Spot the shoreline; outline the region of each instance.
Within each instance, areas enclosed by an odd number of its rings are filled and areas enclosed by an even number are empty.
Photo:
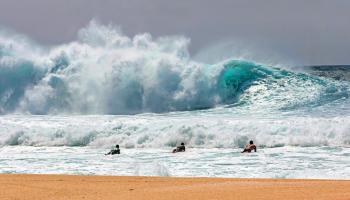
[[[195,178],[161,177],[123,176],[89,176],[67,175],[1,174],[0,174],[0,199],[5,200],[12,200],[16,199],[25,200],[30,199],[41,200],[52,199],[57,200],[96,199],[100,200],[115,199],[124,199],[136,200],[143,199],[164,199],[173,200],[177,199],[206,200],[218,199],[222,200],[229,199],[238,199],[242,200],[255,199],[270,200],[279,199],[290,200],[303,199],[332,200],[350,200],[350,180],[305,179],[250,179],[228,178]]]

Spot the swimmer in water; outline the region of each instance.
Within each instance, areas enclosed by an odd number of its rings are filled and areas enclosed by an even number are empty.
[[[251,140],[248,145],[246,145],[245,149],[240,153],[251,153],[254,149],[254,152],[257,152],[257,148],[255,144],[254,144],[252,140]]]
[[[119,145],[116,145],[115,148],[114,148],[108,153],[104,155],[109,155],[120,154],[120,152]]]
[[[173,153],[180,152],[185,152],[185,147],[184,143],[181,143],[181,145],[177,147],[177,148],[173,150]]]

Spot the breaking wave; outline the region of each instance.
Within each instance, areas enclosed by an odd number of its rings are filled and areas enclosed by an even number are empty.
[[[188,147],[211,148],[242,148],[251,138],[261,147],[302,146],[300,147],[320,146],[350,146],[350,136],[349,132],[350,124],[349,117],[323,118],[297,117],[287,117],[271,119],[259,119],[248,117],[231,118],[224,115],[213,115],[195,116],[189,114],[185,116],[180,115],[152,116],[32,116],[28,117],[24,115],[18,116],[3,116],[0,122],[0,146],[12,145],[35,146],[85,146],[109,148],[119,143],[123,148],[170,148],[185,142]]]
[[[132,114],[148,112],[162,113],[173,111],[187,111],[205,109],[228,105],[248,110],[255,109],[290,110],[306,107],[315,107],[320,106],[348,98],[349,93],[347,84],[301,73],[293,72],[244,60],[228,60],[212,65],[194,61],[190,58],[187,48],[190,40],[181,36],[161,37],[154,40],[151,35],[146,33],[137,35],[132,38],[125,36],[118,27],[101,25],[94,21],[79,32],[77,41],[49,48],[42,47],[19,35],[0,32],[0,113],[4,114],[15,113],[40,114]]]

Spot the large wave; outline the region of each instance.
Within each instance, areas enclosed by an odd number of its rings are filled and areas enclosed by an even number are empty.
[[[245,109],[264,110],[268,109],[285,110],[328,104],[341,99],[348,98],[348,86],[342,83],[301,73],[296,73],[247,61],[233,59],[211,65],[195,61],[191,59],[187,49],[190,40],[183,37],[175,36],[153,39],[151,35],[146,33],[137,35],[132,38],[126,36],[117,28],[113,26],[105,26],[93,21],[85,28],[79,32],[77,41],[49,48],[39,46],[22,36],[0,32],[0,113],[59,114],[132,114],[146,112],[160,112],[194,110],[212,108],[219,105],[228,105],[237,106]]]

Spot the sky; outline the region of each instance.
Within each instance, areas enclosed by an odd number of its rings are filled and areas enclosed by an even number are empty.
[[[0,0],[0,25],[26,35],[41,44],[46,45],[56,45],[76,40],[78,30],[87,25],[93,18],[104,24],[111,23],[120,26],[126,35],[132,36],[138,33],[150,32],[154,37],[168,35],[182,35],[191,39],[190,50],[192,56],[203,59],[223,54],[240,54],[248,52],[260,58],[276,57],[304,65],[333,64],[350,64],[350,0],[345,0]]]

